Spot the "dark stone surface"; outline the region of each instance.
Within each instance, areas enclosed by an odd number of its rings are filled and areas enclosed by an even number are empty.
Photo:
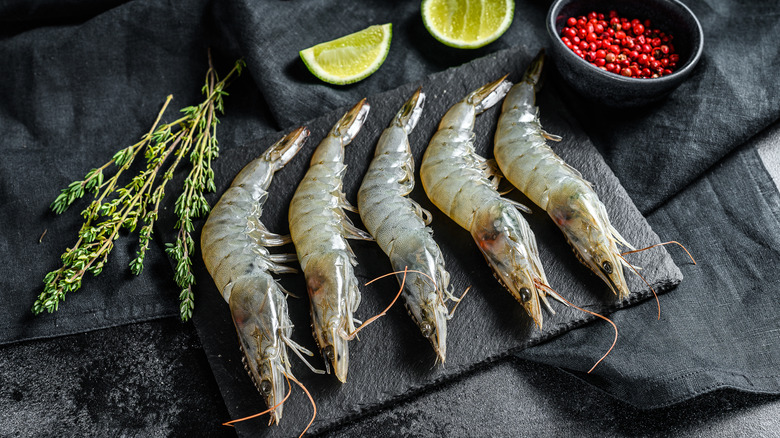
[[[473,287],[448,326],[448,358],[444,366],[435,366],[433,352],[401,305],[391,309],[387,316],[361,332],[359,341],[350,342],[350,370],[346,385],[340,385],[333,376],[315,375],[293,358],[293,371],[318,400],[318,417],[312,428],[321,431],[395,403],[400,398],[414,395],[485,363],[552,338],[597,318],[554,302],[555,315],[545,312],[544,329],[536,330],[520,305],[498,284],[470,235],[431,204],[418,183],[411,196],[433,214],[433,234],[443,251],[456,293]],[[421,84],[427,96],[425,111],[410,138],[417,165],[445,110],[473,90],[510,72],[510,80],[520,78],[538,48],[518,48],[499,52],[463,66],[436,74],[420,84],[413,84],[369,98],[372,109],[363,128],[346,152],[347,171],[343,182],[347,199],[354,203],[357,190],[374,151],[378,137],[414,89]],[[614,225],[630,241],[641,247],[660,242],[619,183],[558,98],[552,83],[539,94],[542,122],[546,129],[565,138],[551,147],[595,185]],[[256,412],[265,405],[241,365],[239,349],[227,307],[198,258],[193,266],[196,276],[199,307],[195,310],[195,322],[229,410],[236,419]],[[653,297],[651,292],[639,277],[626,270],[626,276],[632,296],[620,303],[605,284],[578,262],[561,233],[546,214],[514,191],[509,196],[533,208],[533,214],[524,215],[536,235],[541,259],[552,287],[576,305],[605,314]],[[275,176],[263,213],[263,221],[272,232],[287,233],[288,202],[306,168],[312,151],[344,111],[338,110],[305,124],[313,132],[303,151]],[[627,256],[629,261],[644,268],[643,275],[660,294],[677,284],[683,276],[663,248]],[[281,281],[285,288],[302,299],[288,299],[294,340],[316,352],[309,328],[310,320],[303,275],[282,276]],[[309,420],[310,408],[303,392],[294,390],[286,405],[282,426],[267,429],[262,422],[244,423],[237,428],[251,435],[287,436]],[[224,152],[216,166],[219,194],[241,168],[279,138],[273,136]],[[389,261],[374,242],[352,242],[359,263],[355,271],[360,284],[392,271]],[[361,288],[363,299],[355,317],[364,320],[385,308],[397,291],[397,282],[390,280]],[[477,118],[475,145],[477,152],[492,158],[492,139],[500,109],[496,106]],[[583,365],[581,355],[572,355],[570,368],[587,371],[597,359]],[[609,341],[592,346],[606,352]],[[313,360],[314,366],[325,369],[319,356]],[[291,247],[278,252],[293,252]]]
[[[234,435],[233,431],[220,424],[229,418],[192,324],[184,324],[176,319],[161,320],[39,341],[32,341],[5,346],[0,351],[0,437],[23,436],[226,436]]]

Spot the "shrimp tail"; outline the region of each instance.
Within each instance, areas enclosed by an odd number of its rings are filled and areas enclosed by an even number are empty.
[[[344,145],[348,144],[353,140],[360,130],[366,119],[370,110],[370,105],[367,100],[364,98],[351,109],[336,123],[332,129],[332,133],[336,136],[339,137]]]
[[[476,114],[480,114],[500,102],[512,86],[512,83],[506,80],[507,74],[505,76],[493,82],[487,84],[470,93],[465,99],[469,104],[474,105]]]
[[[425,95],[422,91],[422,87],[419,87],[416,91],[398,112],[393,122],[394,124],[403,128],[407,135],[414,129],[422,113],[425,100]]]
[[[534,91],[537,92],[541,89],[543,80],[541,80],[545,55],[545,50],[542,48],[531,62],[524,74],[522,81],[531,85],[534,87]]]
[[[275,170],[278,170],[285,166],[300,150],[310,135],[310,131],[306,127],[302,126],[293,131],[278,141],[265,152],[265,159],[270,162]]]

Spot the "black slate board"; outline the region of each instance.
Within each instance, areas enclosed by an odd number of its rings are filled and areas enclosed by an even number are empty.
[[[536,330],[519,304],[497,283],[469,234],[441,213],[428,201],[419,182],[411,196],[434,214],[433,231],[444,253],[455,290],[462,291],[469,285],[473,287],[449,324],[447,363],[435,367],[434,354],[400,304],[360,334],[360,340],[351,342],[349,380],[343,386],[332,376],[316,376],[294,358],[293,371],[307,387],[317,402],[318,416],[309,432],[320,432],[461,375],[478,366],[550,339],[597,318],[553,302],[557,315],[545,314],[544,330]],[[347,150],[348,170],[343,183],[347,197],[354,205],[357,189],[372,156],[377,138],[409,95],[420,85],[428,96],[424,114],[410,138],[417,164],[444,111],[472,90],[509,72],[511,80],[518,80],[538,48],[519,47],[497,53],[431,76],[421,84],[410,84],[369,98],[372,108],[364,128]],[[565,140],[551,146],[593,183],[606,206],[615,227],[638,248],[660,242],[596,150],[570,116],[551,82],[538,95],[543,126],[550,132],[561,135]],[[198,257],[194,270],[197,278],[195,323],[229,412],[236,419],[267,408],[242,367],[240,351],[227,307]],[[599,280],[577,261],[562,235],[546,215],[515,191],[507,195],[532,207],[534,212],[526,216],[537,237],[543,264],[552,286],[573,303],[604,314],[652,297],[648,288],[636,275],[626,272],[632,295],[622,303]],[[318,142],[347,108],[342,108],[305,124],[313,134],[302,152],[275,177],[262,220],[273,232],[287,233],[287,206]],[[295,389],[285,406],[281,427],[268,427],[266,418],[239,423],[237,430],[241,435],[282,436],[297,435],[309,421],[312,411],[302,391]],[[631,262],[644,268],[642,273],[659,294],[681,282],[682,275],[663,247],[629,256]],[[224,152],[215,165],[220,195],[229,185],[234,175],[247,163],[278,139],[282,134],[249,142],[241,147],[223,147]],[[283,286],[302,298],[288,300],[294,326],[293,339],[316,351],[310,328],[306,291],[302,274],[281,277]],[[355,272],[362,283],[391,271],[391,266],[375,242],[352,242],[360,263]],[[363,320],[383,310],[398,289],[395,280],[390,279],[362,288],[363,300],[355,316]],[[499,107],[480,115],[475,129],[477,151],[489,158]],[[598,351],[607,351],[612,338],[592,347]],[[323,369],[319,354],[312,363]],[[359,217],[352,217],[360,227]]]

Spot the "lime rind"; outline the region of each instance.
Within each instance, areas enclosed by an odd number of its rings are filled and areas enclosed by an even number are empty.
[[[362,30],[331,41],[325,42],[300,51],[299,55],[310,72],[319,79],[327,83],[338,85],[347,85],[363,80],[378,70],[385,60],[388,54],[392,38],[392,23],[381,25],[374,25]],[[375,31],[379,31],[381,38],[378,44],[354,44],[364,38],[361,37]],[[354,73],[342,73],[354,69]],[[357,62],[364,65],[356,67]],[[324,61],[327,66],[318,60]]]
[[[445,33],[438,29],[434,23],[429,19],[430,11],[436,0],[423,0],[421,7],[421,13],[424,26],[433,37],[440,42],[450,47],[462,49],[474,49],[483,47],[493,42],[503,35],[510,26],[513,20],[515,7],[514,0],[504,0],[506,11],[501,24],[489,36],[471,41],[467,41],[462,39],[448,37]]]

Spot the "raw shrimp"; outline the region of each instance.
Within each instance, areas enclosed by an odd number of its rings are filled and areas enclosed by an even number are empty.
[[[360,130],[369,112],[370,105],[363,99],[342,117],[317,147],[311,159],[310,167],[293,195],[289,209],[289,223],[291,236],[296,248],[298,259],[305,276],[310,300],[314,336],[322,352],[328,371],[332,365],[334,374],[342,382],[346,381],[348,366],[348,341],[355,330],[355,320],[353,315],[361,299],[353,268],[358,262],[346,238],[372,240],[371,236],[355,227],[343,210],[355,210],[347,201],[342,189],[342,179],[347,167],[343,164],[345,146],[351,142]]]
[[[430,223],[431,214],[407,196],[414,188],[414,164],[408,136],[415,126],[422,112],[425,96],[419,89],[404,105],[378,140],[374,157],[358,192],[358,208],[362,221],[379,246],[389,257],[395,271],[401,272],[408,268],[403,294],[407,309],[425,337],[429,339],[437,355],[437,360],[445,361],[448,311],[444,301],[445,297],[456,301],[449,290],[450,275],[445,269],[444,258],[439,247],[433,239],[431,229],[425,225]],[[398,280],[402,282],[402,274],[398,274]]]
[[[253,381],[263,396],[269,408],[278,405],[270,414],[270,424],[278,423],[282,417],[282,401],[285,395],[285,377],[292,377],[287,347],[291,348],[298,356],[314,354],[291,340],[292,324],[289,318],[285,292],[270,274],[290,273],[296,270],[281,264],[295,259],[291,254],[270,254],[266,247],[283,245],[290,242],[289,236],[282,236],[270,233],[261,222],[262,207],[268,196],[267,190],[275,172],[282,168],[301,148],[310,133],[303,126],[287,135],[242,169],[210,213],[201,233],[201,246],[204,262],[218,289],[229,306],[244,356],[244,363]]]
[[[607,284],[620,299],[627,298],[630,292],[626,283],[622,267],[627,264],[617,249],[616,242],[634,249],[610,223],[606,210],[590,183],[584,179],[578,171],[570,166],[554,153],[544,140],[560,141],[560,137],[548,134],[541,127],[535,102],[535,94],[540,86],[539,81],[545,56],[543,50],[532,62],[520,83],[514,85],[505,98],[495,137],[494,155],[499,167],[507,179],[533,202],[546,211],[563,232],[578,258]]]
[[[486,159],[476,154],[473,142],[474,134],[473,129],[476,116],[499,102],[512,85],[502,78],[478,89],[450,108],[444,116],[423,157],[420,170],[422,184],[428,196],[435,205],[462,227],[469,231],[497,277],[509,291],[522,305],[540,329],[543,323],[540,300],[551,310],[546,299],[546,292],[536,284],[548,285],[539,257],[534,234],[517,208],[526,208],[501,196],[497,191],[498,179],[494,169]]]

